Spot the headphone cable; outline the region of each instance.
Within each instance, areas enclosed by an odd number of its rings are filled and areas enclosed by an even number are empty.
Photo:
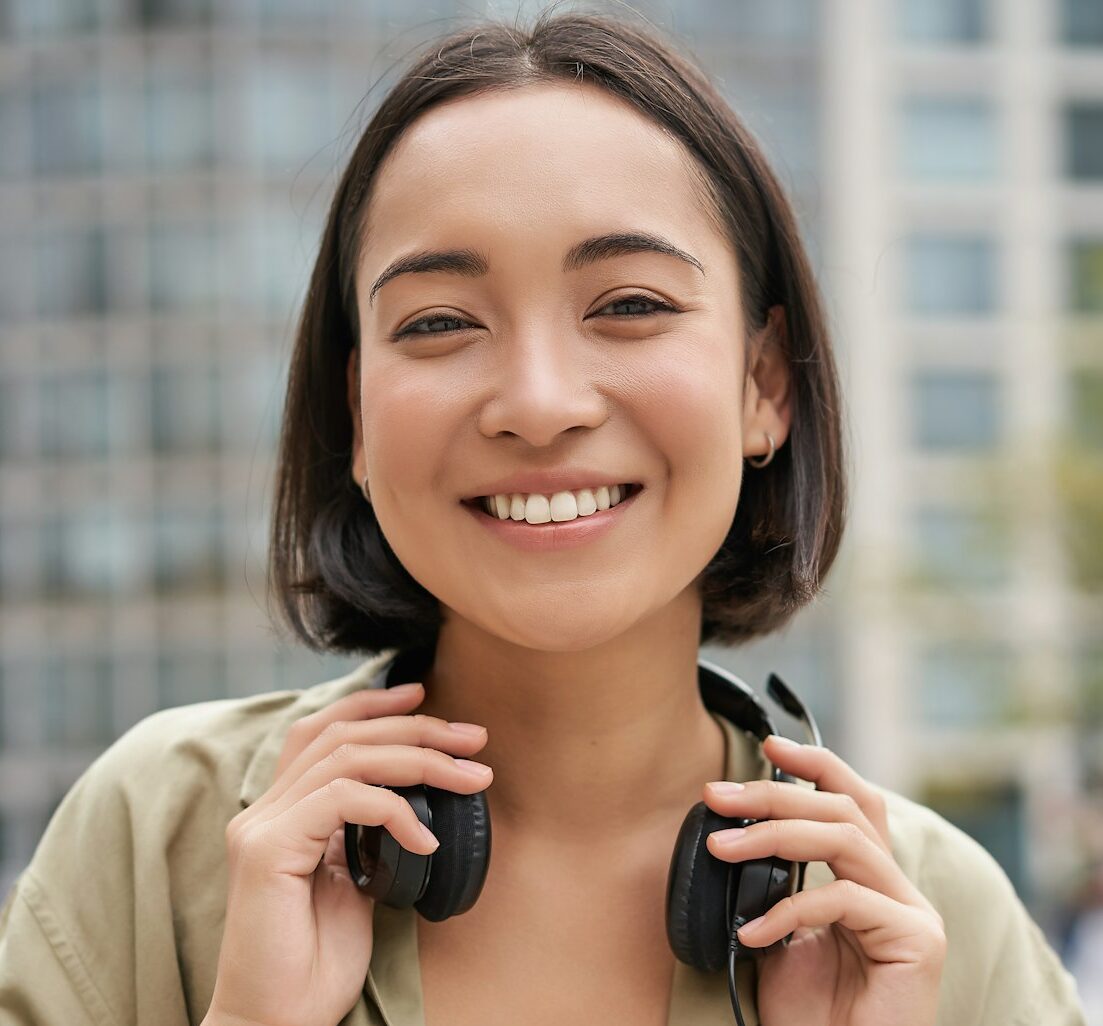
[[[737,936],[738,930],[749,920],[739,915],[734,915],[732,922],[731,940],[729,945],[728,972],[729,994],[737,1026],[747,1026],[742,1014],[736,979],[736,960],[737,954],[742,945]]]

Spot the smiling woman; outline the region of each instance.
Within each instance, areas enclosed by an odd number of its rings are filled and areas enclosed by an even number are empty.
[[[698,657],[702,643],[736,644],[778,630],[815,597],[840,547],[846,503],[842,403],[823,309],[789,202],[750,134],[704,73],[668,40],[615,18],[544,10],[530,31],[491,21],[447,35],[422,51],[380,104],[350,158],[330,208],[291,357],[272,520],[270,584],[286,623],[310,647],[373,655],[351,675],[306,689],[161,712],[121,738],[65,801],[0,920],[0,1001],[43,1022],[145,1022],[316,1026],[460,1026],[608,1021],[643,1026],[780,1026],[1003,1026],[1014,1021],[1082,1025],[1073,985],[992,856],[932,812],[866,780],[822,744],[813,717],[776,676],[768,694],[805,723],[813,745],[785,744],[752,689]]]

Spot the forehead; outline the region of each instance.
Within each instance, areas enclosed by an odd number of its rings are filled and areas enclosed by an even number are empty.
[[[608,230],[628,226],[659,230],[681,246],[692,241],[699,247],[702,232],[713,234],[691,169],[688,149],[661,126],[598,87],[574,83],[542,84],[454,100],[430,110],[407,129],[377,171],[368,210],[364,262],[376,265],[422,242],[439,239],[441,227],[530,238],[560,231],[569,243],[588,229]]]

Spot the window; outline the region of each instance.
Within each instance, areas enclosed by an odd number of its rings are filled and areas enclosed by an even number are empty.
[[[1103,45],[1103,5],[1097,0],[1062,0],[1062,43],[1078,47]]]
[[[945,180],[981,180],[994,177],[997,167],[997,147],[995,118],[990,102],[982,99],[926,97],[912,97],[902,101],[900,131],[900,163],[903,174],[918,179]]]
[[[176,365],[156,365],[152,368],[150,394],[152,448],[158,452],[189,451],[217,452],[220,442],[220,413],[218,399],[219,369],[214,363]]]
[[[1072,432],[1084,445],[1103,450],[1103,369],[1084,367],[1071,370],[1068,380],[1070,399],[1069,406]]]
[[[144,550],[140,527],[106,500],[91,499],[74,509],[52,507],[40,515],[38,548],[41,555],[44,592],[48,597],[85,596],[104,596],[129,590],[140,584],[144,573]]]
[[[929,785],[922,790],[919,801],[971,836],[990,852],[1007,874],[1021,899],[1028,902],[1030,897],[1026,890],[1025,855],[1025,809],[1021,788],[1013,782],[991,783],[975,781],[958,784]]]
[[[897,0],[898,29],[900,38],[910,43],[935,44],[976,44],[984,41],[986,33],[982,0]]]
[[[248,77],[246,123],[250,140],[249,149],[261,164],[272,170],[283,172],[298,172],[337,139],[340,125],[335,115],[329,68],[324,64],[319,66],[272,57],[264,62],[253,63],[245,70]]]
[[[183,223],[157,222],[151,226],[149,245],[149,303],[153,311],[186,312],[200,314],[213,312],[218,302],[220,277],[217,265],[218,256],[215,230],[210,223]]]
[[[227,697],[227,679],[224,655],[221,651],[194,651],[175,648],[159,652],[157,660],[157,709],[172,708]]]
[[[1071,241],[1068,248],[1069,270],[1069,307],[1073,312],[1103,313],[1103,237],[1093,239],[1076,239]]]
[[[996,307],[996,247],[990,238],[977,236],[929,235],[916,234],[908,240],[906,251],[906,283],[907,305],[911,312],[925,316],[982,314],[993,312]]]
[[[107,455],[109,448],[109,377],[104,366],[48,373],[38,380],[40,455],[47,457],[91,456],[102,457]]]
[[[159,506],[156,510],[154,524],[154,578],[157,589],[164,592],[187,591],[212,591],[221,589],[225,576],[221,510],[208,504],[190,507]]]
[[[919,679],[918,706],[924,722],[933,726],[955,728],[978,728],[999,723],[1007,718],[1011,707],[1011,691],[1014,683],[1013,664],[1007,648],[999,643],[955,640],[928,645],[920,652],[918,661]]]
[[[994,374],[979,371],[967,372],[925,370],[914,373],[912,381],[913,419],[913,437],[916,445],[926,449],[943,450],[977,450],[990,449],[997,445],[1000,433],[1001,403],[1000,384]]]
[[[109,306],[107,272],[109,264],[105,232],[100,225],[65,231],[44,231],[37,238],[35,248],[37,308],[40,315],[46,317],[59,317],[102,314]]]
[[[92,72],[83,79],[57,83],[37,83],[33,85],[31,95],[33,130],[32,158],[35,173],[45,175],[85,174],[97,171],[100,165],[100,140],[101,136],[99,90]]]
[[[819,27],[819,5],[813,0],[772,0],[768,4],[756,0],[702,0],[693,4],[675,5],[680,30],[702,36],[714,37],[718,34],[729,34],[732,41],[775,42],[807,41],[816,38]]]
[[[31,693],[37,698],[44,742],[66,745],[78,744],[93,746],[107,745],[114,739],[114,704],[112,690],[112,665],[107,655],[82,653],[72,656],[50,653],[44,659],[41,678]]]
[[[1007,579],[1007,542],[1005,525],[993,515],[970,509],[921,505],[913,515],[916,568],[921,584],[955,590],[960,587],[975,587],[986,588],[1005,584]]]
[[[1094,180],[1103,178],[1103,104],[1090,102],[1072,102],[1067,105],[1065,111],[1066,151],[1066,175],[1073,180]]]
[[[148,160],[150,166],[157,169],[188,169],[210,165],[214,160],[213,91],[208,68],[200,62],[197,68],[186,72],[150,65],[146,89],[146,133]]]

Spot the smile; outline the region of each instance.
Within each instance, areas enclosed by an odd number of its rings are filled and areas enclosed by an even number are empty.
[[[616,507],[640,489],[642,485],[629,484],[606,486],[545,494],[535,493],[527,494],[517,493],[478,497],[465,502],[502,521],[509,520],[535,525],[568,522]]]

